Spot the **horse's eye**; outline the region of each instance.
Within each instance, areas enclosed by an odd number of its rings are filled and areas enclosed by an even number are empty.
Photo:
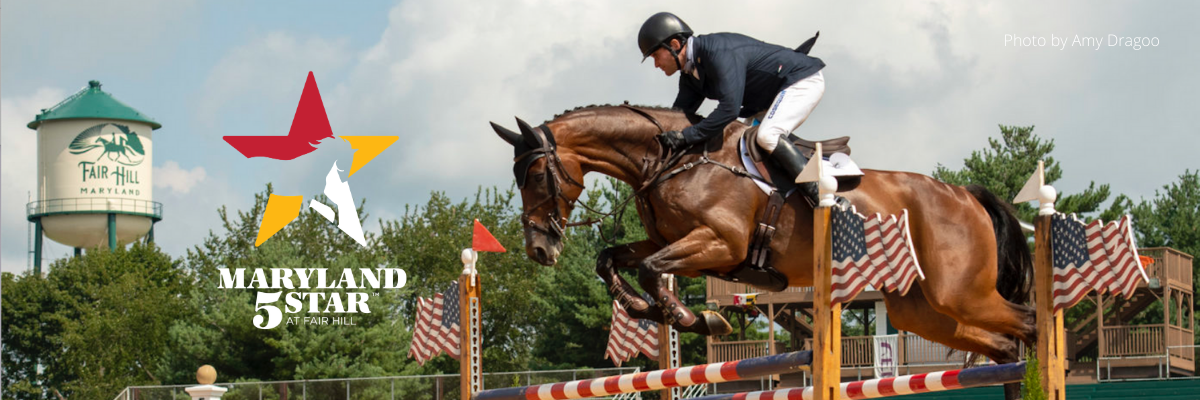
[[[543,182],[545,179],[546,174],[542,173],[538,174],[535,174],[534,177],[537,182]]]

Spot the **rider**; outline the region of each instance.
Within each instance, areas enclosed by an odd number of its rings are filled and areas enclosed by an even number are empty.
[[[671,131],[660,134],[659,139],[665,146],[679,150],[722,134],[726,126],[737,118],[752,116],[764,110],[768,110],[758,129],[757,144],[770,154],[771,159],[795,179],[809,160],[785,137],[804,122],[823,97],[825,86],[821,70],[825,65],[820,59],[776,45],[766,43],[737,33],[719,33],[697,36],[683,20],[670,12],[660,12],[646,20],[638,33],[638,43],[644,58],[653,57],[655,66],[670,76],[682,70],[678,93],[673,107],[694,114],[705,98],[719,100],[717,108],[700,122],[681,131]],[[816,204],[818,196],[816,183],[800,184],[801,190]]]

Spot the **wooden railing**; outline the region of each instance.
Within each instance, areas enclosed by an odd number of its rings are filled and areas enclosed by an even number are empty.
[[[722,362],[738,360],[769,355],[769,350],[768,341],[762,340],[747,341],[713,342],[709,344],[708,362]]]
[[[726,295],[750,293],[762,293],[769,296],[770,292],[764,293],[764,291],[746,284],[726,281],[712,277],[706,279],[707,293],[709,298],[719,295]],[[813,287],[787,287],[784,291],[778,293],[800,293],[813,291]]]
[[[1099,357],[1108,357],[1151,356],[1165,354],[1166,336],[1166,324],[1123,326],[1104,327],[1100,342]]]
[[[960,364],[964,362],[966,353],[961,351],[956,351],[951,354],[950,348],[942,344],[930,341],[913,334],[900,335],[901,361],[901,365],[944,364]]]
[[[1192,256],[1174,249],[1163,247],[1139,249],[1139,254],[1145,256],[1153,258],[1155,262],[1145,268],[1149,278],[1158,278],[1163,285],[1174,283],[1184,289],[1193,289],[1193,283]]]
[[[1175,347],[1178,346],[1194,346],[1194,335],[1193,331],[1175,326],[1167,325],[1167,344],[1170,348],[1169,351],[1171,356],[1191,361],[1195,360],[1195,347]]]
[[[965,352],[957,351],[950,353],[950,348],[942,344],[933,342],[912,334],[899,335],[898,341],[899,345],[898,360],[900,366],[960,364],[965,361]],[[868,336],[842,337],[842,367],[862,367],[874,365],[874,346],[873,337]],[[811,348],[811,339],[805,339],[805,348]]]

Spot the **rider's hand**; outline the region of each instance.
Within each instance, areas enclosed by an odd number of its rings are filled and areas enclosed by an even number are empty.
[[[664,146],[673,150],[678,150],[686,146],[686,142],[683,135],[680,131],[668,131],[657,135],[657,138]]]

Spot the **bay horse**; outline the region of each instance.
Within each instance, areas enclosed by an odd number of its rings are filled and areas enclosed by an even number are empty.
[[[727,127],[723,139],[692,147],[676,165],[692,162],[695,166],[661,181],[663,168],[645,168],[645,160],[660,160],[662,148],[654,137],[663,131],[680,130],[692,123],[682,111],[662,108],[622,106],[587,106],[570,111],[536,128],[517,118],[520,134],[492,122],[493,130],[516,150],[514,171],[523,201],[522,220],[528,258],[551,267],[563,248],[564,227],[584,188],[583,175],[594,171],[630,184],[639,199],[639,215],[650,239],[603,249],[595,268],[615,299],[622,303],[632,317],[670,324],[680,331],[712,335],[729,334],[732,329],[722,316],[709,310],[694,316],[658,278],[665,273],[696,277],[705,272],[728,273],[745,260],[752,234],[769,197],[750,180],[714,163],[696,163],[703,156],[726,166],[740,166],[737,142],[748,127],[736,121]],[[899,214],[907,208],[913,244],[925,277],[905,295],[885,292],[883,296],[892,326],[959,350],[985,355],[998,363],[1016,362],[1019,358],[1017,339],[1031,345],[1037,336],[1033,309],[1027,306],[1033,260],[1011,207],[983,188],[954,186],[917,173],[866,170],[856,188],[842,193],[862,214]],[[777,230],[771,244],[773,267],[786,276],[789,286],[813,286],[812,206],[799,195],[788,198],[776,225]],[[616,269],[635,269],[640,286],[652,296],[649,302],[618,274]]]

